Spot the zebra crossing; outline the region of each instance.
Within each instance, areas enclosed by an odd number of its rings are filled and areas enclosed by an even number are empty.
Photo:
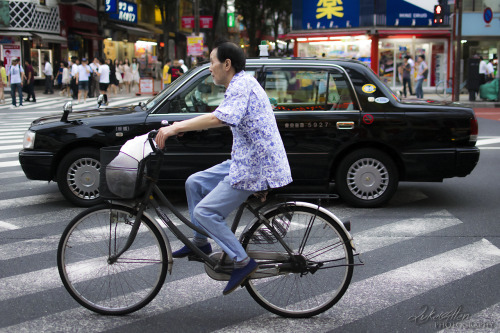
[[[81,307],[68,295],[59,278],[56,263],[56,252],[59,238],[68,221],[82,210],[67,203],[58,191],[56,184],[29,180],[25,178],[17,159],[17,152],[21,149],[23,134],[34,118],[48,113],[34,107],[25,113],[0,112],[0,332],[59,332],[76,331],[95,332],[114,331],[135,332],[139,330],[146,332],[328,332],[333,331],[358,332],[360,327],[370,327],[370,322],[379,324],[390,321],[398,324],[390,331],[427,332],[431,331],[448,332],[494,332],[500,330],[500,302],[497,290],[482,290],[479,282],[500,276],[500,250],[489,237],[479,234],[473,237],[459,237],[459,230],[466,230],[466,223],[446,209],[427,204],[429,199],[425,193],[406,187],[401,188],[389,207],[382,209],[355,209],[336,202],[329,203],[328,207],[343,220],[352,220],[354,241],[366,266],[355,267],[353,280],[344,297],[330,310],[314,318],[295,320],[280,318],[267,312],[251,299],[243,288],[228,296],[222,296],[223,282],[213,281],[204,272],[202,265],[184,260],[176,260],[163,288],[153,302],[134,314],[122,317],[99,316]],[[485,298],[481,306],[472,307],[469,299]],[[421,310],[424,305],[434,309],[438,315],[433,316]],[[439,314],[453,312],[458,309],[462,316],[453,318]],[[173,249],[180,247],[180,242],[171,237],[171,245]],[[372,326],[370,331],[386,331]],[[470,285],[471,290],[465,292],[463,286]]]

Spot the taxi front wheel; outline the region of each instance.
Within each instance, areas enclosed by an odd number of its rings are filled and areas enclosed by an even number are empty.
[[[75,149],[64,156],[59,165],[57,173],[57,182],[60,191],[67,200],[78,206],[85,207],[89,207],[101,202],[102,200],[99,195],[99,173],[100,169],[99,154],[99,150],[94,148],[85,147],[83,148]]]
[[[336,173],[335,182],[338,193],[344,201],[355,207],[370,208],[382,206],[389,201],[396,191],[399,179],[398,170],[392,158],[387,154],[379,150],[370,148],[355,150],[347,155],[340,163]]]

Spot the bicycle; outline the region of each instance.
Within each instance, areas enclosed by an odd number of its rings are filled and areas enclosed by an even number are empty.
[[[117,153],[117,148],[101,148],[101,193],[111,200],[83,211],[71,221],[62,234],[58,247],[57,258],[58,270],[63,283],[70,295],[85,308],[104,315],[124,315],[139,310],[153,300],[160,290],[166,278],[167,272],[172,272],[173,260],[169,240],[159,221],[169,228],[175,236],[195,253],[189,260],[204,262],[207,275],[212,279],[225,281],[229,279],[233,265],[225,253],[217,252],[207,255],[197,248],[175,225],[161,206],[165,207],[188,227],[201,233],[206,233],[181,214],[165,196],[156,184],[165,153],[153,146],[154,132],[148,138],[154,152],[141,161],[134,172],[137,176],[133,193],[127,198],[113,196],[106,187],[106,165]],[[235,232],[245,212],[250,213],[252,220],[241,233],[240,240],[248,255],[258,262],[259,268],[243,285],[258,304],[276,314],[286,317],[305,318],[324,312],[338,302],[348,288],[353,272],[353,267],[364,263],[354,263],[355,250],[352,237],[349,233],[350,222],[342,223],[333,213],[320,206],[322,196],[311,196],[319,200],[318,204],[297,201],[300,195],[287,201],[274,204],[251,197],[238,208],[231,229]],[[145,210],[152,207],[156,215]]]
[[[436,85],[436,94],[445,100],[448,95],[452,94],[452,83],[453,85],[452,79],[448,79],[450,80],[440,80]],[[467,81],[465,81],[460,84],[460,93],[462,93],[462,91],[465,87],[467,83]]]

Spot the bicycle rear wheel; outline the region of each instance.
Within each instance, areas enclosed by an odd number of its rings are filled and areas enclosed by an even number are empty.
[[[327,310],[340,300],[347,289],[353,273],[353,254],[352,247],[344,230],[327,214],[305,205],[284,205],[265,214],[266,218],[271,222],[274,228],[293,251],[296,258],[302,260],[303,267],[284,271],[278,271],[271,269],[270,277],[265,277],[265,270],[261,267],[271,267],[275,264],[283,263],[283,259],[277,259],[288,256],[281,245],[262,222],[257,222],[245,235],[242,242],[243,246],[250,255],[254,253],[257,261],[261,266],[259,278],[247,280],[246,287],[251,296],[262,306],[273,313],[286,317],[299,318],[311,317]],[[274,262],[272,253],[277,254]]]
[[[168,267],[168,259],[166,247],[160,232],[150,220],[143,216],[136,238],[130,248],[114,263],[107,262],[109,257],[120,250],[126,242],[135,219],[132,209],[122,206],[103,204],[88,209],[81,213],[72,220],[63,233],[58,247],[57,262],[60,276],[65,287],[72,297],[83,306],[97,313],[108,315],[121,315],[133,312],[143,307],[153,299],[162,287],[165,279]]]

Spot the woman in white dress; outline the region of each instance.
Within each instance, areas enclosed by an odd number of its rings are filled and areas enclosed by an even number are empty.
[[[131,70],[132,68],[132,89],[134,89],[134,87],[137,83],[137,86],[139,86],[140,79],[139,70],[139,64],[137,58],[133,58],[132,61]]]
[[[132,70],[130,66],[130,61],[127,59],[129,58],[125,58],[123,66],[123,70],[124,74],[123,81],[125,84],[127,93],[130,93],[130,85],[133,79]]]
[[[113,64],[115,67],[115,72],[118,83],[119,90],[121,91],[123,87],[123,81],[122,70],[123,66],[120,66],[120,61],[117,59],[115,59]]]

